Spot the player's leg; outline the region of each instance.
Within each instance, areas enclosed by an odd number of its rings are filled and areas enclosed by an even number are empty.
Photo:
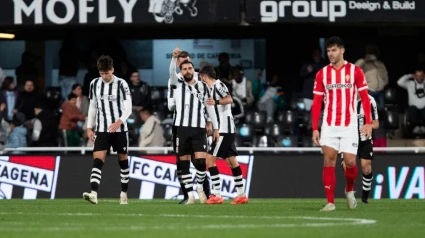
[[[205,178],[203,184],[203,191],[204,191],[206,196],[208,197],[209,196],[211,192],[210,185],[207,174],[206,173]],[[197,172],[201,172],[198,168],[198,163],[196,162],[195,155],[193,152],[191,156],[191,161],[197,171]]]
[[[97,204],[97,192],[100,184],[102,172],[103,165],[105,161],[106,155],[110,147],[109,141],[107,133],[96,133],[94,144],[93,155],[94,161],[93,159],[93,164],[91,172],[90,179],[91,192],[87,192],[83,193],[83,198],[94,204]]]
[[[335,136],[331,129],[326,127],[322,127],[320,142],[324,158],[324,162],[322,172],[323,170],[323,175],[322,179],[325,193],[327,199],[327,203],[324,208],[321,209],[321,211],[331,211],[335,210],[334,194],[336,182],[335,167],[338,153],[339,149],[339,138]]]
[[[193,181],[192,176],[190,172],[190,159],[192,150],[191,146],[191,142],[189,139],[189,133],[184,129],[180,127],[177,127],[176,140],[176,152],[180,162],[181,174],[183,184],[188,195],[188,199],[182,204],[194,204],[195,200],[193,192]]]
[[[118,160],[120,168],[121,189],[120,198],[120,204],[124,205],[129,203],[128,202],[128,198],[127,194],[129,179],[129,174],[128,149],[128,132],[119,132],[111,134],[113,135],[112,145],[113,149],[113,150],[117,152],[118,156]]]
[[[195,156],[195,166],[197,170],[196,174],[197,182],[197,192],[201,203],[204,203],[208,200],[204,191],[203,186],[206,176],[206,172],[207,140],[206,136],[205,129],[201,128],[197,128],[193,130],[193,135],[191,139],[192,150]]]
[[[340,149],[343,154],[344,162],[346,167],[345,171],[346,183],[345,193],[347,198],[347,203],[350,209],[356,208],[357,204],[354,194],[354,186],[358,171],[356,160],[358,149],[358,136],[347,137],[341,138],[340,143]]]
[[[206,159],[207,157],[206,162],[208,170],[209,171],[213,189],[206,202],[208,204],[220,204],[224,201],[223,200],[221,196],[221,188],[219,171],[216,165],[216,160],[217,158],[214,153],[217,143],[213,142],[210,150],[207,154]]]
[[[242,171],[238,162],[236,156],[231,156],[226,159],[226,160],[228,164],[231,169],[237,192],[237,196],[234,199],[231,204],[244,204],[248,202],[248,198],[246,196],[243,181],[243,176]]]
[[[373,179],[372,167],[373,153],[373,148],[371,140],[366,142],[364,142],[359,145],[359,152],[362,171],[363,176],[362,179],[362,202],[367,204],[369,195],[370,192]]]
[[[177,171],[176,171],[181,189],[184,196],[183,200],[178,203],[180,204],[185,204],[188,198],[188,195],[185,188],[182,178],[181,163],[178,155],[176,154],[176,163]],[[177,131],[177,127],[173,125],[172,129],[172,133],[173,151],[176,153],[176,145],[177,141],[176,140],[177,136],[176,135]]]

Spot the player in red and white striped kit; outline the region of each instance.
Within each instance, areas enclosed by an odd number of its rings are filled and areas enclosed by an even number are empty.
[[[341,38],[335,36],[328,39],[325,43],[330,64],[321,69],[317,74],[313,91],[314,97],[311,113],[312,115],[313,142],[317,145],[322,147],[324,157],[323,178],[324,189],[327,197],[328,203],[321,211],[335,211],[334,192],[336,182],[335,169],[338,151],[342,153],[347,166],[345,173],[347,183],[345,191],[349,208],[354,209],[358,205],[354,196],[354,184],[357,174],[356,158],[358,147],[358,125],[356,103],[358,91],[361,98],[366,120],[365,125],[360,128],[360,132],[368,138],[371,136],[371,118],[370,114],[371,110],[370,101],[368,95],[368,86],[363,71],[358,67],[344,60],[343,55],[345,51],[344,44]],[[323,99],[325,104],[321,134],[319,132],[319,121]]]

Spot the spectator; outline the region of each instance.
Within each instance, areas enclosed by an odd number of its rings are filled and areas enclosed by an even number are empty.
[[[48,109],[43,101],[38,101],[35,105],[34,112],[36,117],[35,117],[33,125],[32,140],[31,146],[38,147],[54,147],[58,145],[57,141],[58,137],[58,125],[57,121],[53,112]]]
[[[409,104],[408,112],[408,116],[410,120],[410,125],[409,132],[413,132],[415,134],[421,133],[425,133],[425,91],[424,72],[421,68],[420,70],[416,70],[414,74],[407,74],[401,77],[397,82],[399,86],[407,90],[408,96],[408,106]]]
[[[36,58],[34,55],[29,52],[24,52],[22,55],[22,60],[21,65],[20,65],[16,68],[15,73],[17,77],[17,80],[18,88],[20,88],[28,81],[36,82],[38,75],[38,70],[35,66]]]
[[[219,63],[218,67],[216,68],[217,76],[222,82],[226,84],[226,85],[230,90],[231,82],[232,66],[230,63],[230,58],[228,53],[225,52],[221,52],[218,57]]]
[[[131,92],[132,98],[133,111],[134,110],[139,111],[145,108],[150,108],[152,105],[151,95],[151,91],[148,84],[145,82],[141,80],[140,76],[138,71],[135,71],[131,74],[129,87]]]
[[[60,120],[59,129],[64,132],[65,146],[80,146],[81,138],[78,132],[78,127],[77,122],[80,121],[85,122],[85,117],[79,110],[76,105],[77,97],[75,94],[71,93],[68,96],[68,100],[62,104],[62,115]]]
[[[86,117],[88,116],[89,102],[87,96],[83,95],[82,90],[82,85],[77,83],[77,84],[72,85],[72,89],[71,93],[75,94],[77,96],[76,103],[77,108],[79,109],[82,114]]]
[[[233,77],[232,84],[232,95],[235,97],[239,98],[244,104],[244,106],[251,106],[254,101],[254,97],[252,93],[252,82],[246,79],[246,78],[242,69],[238,66],[236,66],[232,72]]]
[[[35,116],[34,112],[34,108],[36,101],[40,99],[42,95],[38,93],[35,89],[35,86],[33,81],[29,80],[27,80],[24,85],[24,89],[21,93],[20,91],[16,107],[17,111],[22,113],[24,114],[26,119],[28,120],[32,120]]]
[[[258,102],[261,93],[263,89],[263,81],[262,83],[263,76],[263,72],[262,70],[258,70],[257,74],[257,78],[256,79],[252,81],[252,91],[254,98],[255,101]]]
[[[379,60],[379,50],[377,46],[373,45],[366,46],[366,54],[364,58],[359,60],[354,64],[361,68],[364,72],[368,85],[369,93],[378,103],[381,108],[385,107],[384,94],[384,89],[388,82],[388,73],[386,68],[383,62]]]
[[[9,122],[11,122],[13,118],[13,116],[16,111],[15,109],[18,104],[18,101],[19,95],[15,85],[13,77],[12,77],[7,76],[4,80],[1,88],[0,103],[4,103],[6,106],[6,111],[4,115],[4,119]]]
[[[4,116],[6,111],[6,105],[5,103],[1,103],[0,106],[0,144],[4,145],[10,132],[10,127],[9,123],[4,120]]]
[[[80,54],[80,50],[76,41],[72,39],[67,39],[62,42],[61,50],[60,48],[59,53],[59,78],[61,89],[62,99],[66,99],[67,95],[71,92],[73,85],[77,83],[77,75],[79,68]]]
[[[266,123],[273,123],[274,114],[278,106],[279,99],[283,94],[281,88],[277,86],[278,81],[278,76],[274,75],[269,85],[264,93],[261,97],[258,103],[258,109],[261,110],[265,110],[267,113],[267,119]]]
[[[313,90],[315,79],[317,72],[327,64],[327,61],[321,57],[322,52],[320,48],[317,48],[313,50],[312,54],[312,58],[308,60],[301,66],[300,75],[303,80],[303,84],[302,95],[306,110],[310,112],[311,108],[313,100]]]
[[[23,124],[25,121],[25,117],[22,113],[18,113],[16,114],[15,114],[10,124],[11,132],[4,147],[7,148],[11,148],[26,147],[27,145],[27,130],[24,126]],[[19,154],[20,152],[18,151],[14,151],[11,153],[15,154]]]
[[[139,139],[139,147],[160,147],[164,146],[165,142],[164,133],[163,129],[159,120],[156,116],[152,115],[151,111],[147,108],[145,108],[140,111],[140,117],[144,123],[142,127]],[[148,154],[157,154],[162,152],[160,151],[154,151],[150,150],[145,152]]]

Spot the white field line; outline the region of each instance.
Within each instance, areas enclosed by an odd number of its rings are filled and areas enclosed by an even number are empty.
[[[159,214],[155,215],[149,214],[107,214],[85,213],[18,213],[0,212],[0,215],[24,215],[29,216],[33,215],[40,216],[102,216],[108,215],[113,216],[140,217],[184,217],[207,218],[245,219],[276,219],[322,221],[318,223],[311,222],[305,223],[285,223],[263,224],[252,224],[248,223],[244,224],[232,224],[192,225],[176,224],[129,226],[81,226],[80,224],[72,223],[60,223],[55,226],[43,227],[43,223],[37,221],[37,226],[33,223],[5,222],[7,223],[0,224],[0,231],[9,232],[21,232],[25,231],[29,232],[34,231],[52,232],[73,231],[91,231],[95,230],[108,231],[121,231],[158,230],[190,230],[203,229],[207,230],[222,229],[254,229],[277,228],[312,227],[350,226],[375,224],[376,220],[367,219],[347,218],[314,217],[302,216],[232,216],[228,215],[224,216],[200,215],[165,214]],[[34,227],[27,227],[31,224],[34,224]],[[12,227],[15,225],[19,225],[19,227]]]

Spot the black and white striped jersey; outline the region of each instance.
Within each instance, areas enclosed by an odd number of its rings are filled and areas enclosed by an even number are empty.
[[[207,110],[205,102],[211,96],[210,92],[206,83],[200,81],[196,81],[192,86],[186,83],[182,83],[178,85],[174,90],[174,94],[175,112],[176,112],[175,116],[174,125],[178,126],[200,128],[206,128]],[[212,112],[215,116],[212,106],[209,106]]]
[[[357,102],[356,107],[357,105],[357,111],[358,125],[360,129],[364,124],[365,126],[365,119],[364,110],[362,105],[361,100],[358,99]],[[379,119],[377,105],[375,100],[372,96],[368,95],[370,100],[371,106],[371,112],[372,120],[377,120]],[[366,137],[359,132],[359,137],[360,141],[364,141],[368,140]]]
[[[90,85],[89,99],[96,102],[96,123],[95,132],[108,132],[108,127],[119,119],[122,115],[125,109],[124,101],[131,98],[131,94],[127,82],[123,79],[114,76],[114,79],[107,83],[100,77],[93,80]],[[123,120],[123,123],[119,129],[115,132],[124,132],[128,131],[127,122]]]
[[[216,103],[215,107],[215,111],[217,115],[217,119],[219,124],[219,132],[222,133],[235,133],[236,129],[232,112],[231,104],[221,105],[217,105]],[[212,85],[210,89],[214,100],[219,100],[230,94],[228,89],[225,84],[220,81],[221,80],[216,80],[214,84]]]

